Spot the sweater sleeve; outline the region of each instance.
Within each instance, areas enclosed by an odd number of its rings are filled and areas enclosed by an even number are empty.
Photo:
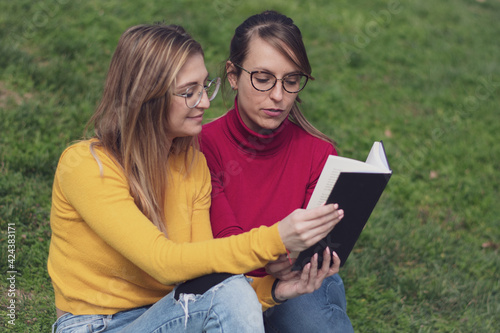
[[[76,211],[96,236],[101,239],[117,252],[163,284],[168,285],[215,272],[244,273],[264,265],[270,260],[275,260],[285,249],[278,232],[277,224],[270,227],[261,227],[239,236],[191,243],[176,243],[166,238],[147,218],[138,208],[129,192],[128,184],[120,168],[105,154],[98,150],[98,156],[102,163],[104,174],[100,175],[96,161],[88,152],[88,146],[80,145],[78,149],[69,149],[62,155],[56,174],[56,180],[62,196]],[[210,191],[207,186],[204,191]],[[203,226],[206,230],[209,226]]]
[[[252,286],[255,291],[262,306],[262,311],[265,311],[270,308],[278,304],[273,299],[271,293],[272,287],[276,279],[272,275],[268,275],[264,277],[250,277],[253,279]]]
[[[203,166],[200,177],[201,179],[201,186],[199,186],[198,193],[196,193],[191,221],[192,225],[191,231],[192,237],[192,242],[196,242],[200,241],[213,239],[213,235],[211,226],[209,213],[211,204],[211,193],[212,191],[210,173],[208,168],[204,159],[203,160]]]
[[[217,174],[212,174],[212,184],[213,188],[212,197],[212,205],[210,211],[210,218],[213,230],[214,237],[219,238],[227,237],[240,234],[244,232],[242,227],[238,222],[232,209],[228,201],[222,185],[222,179]]]
[[[222,238],[243,233],[243,228],[238,221],[229,203],[224,190],[224,183],[226,178],[231,176],[231,172],[236,172],[230,162],[223,164],[223,159],[218,155],[218,151],[216,143],[212,142],[208,135],[202,135],[201,147],[206,159],[209,170],[210,169],[212,189],[212,200],[210,212],[210,219],[212,227],[212,231],[215,238]]]

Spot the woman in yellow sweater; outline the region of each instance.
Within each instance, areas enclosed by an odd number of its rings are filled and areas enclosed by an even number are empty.
[[[262,310],[277,304],[276,288],[282,300],[317,290],[324,279],[338,272],[339,258],[325,251],[326,260],[320,268],[314,259],[296,280],[277,283],[275,279],[262,279],[252,283],[240,274],[262,267],[288,250],[300,251],[322,239],[344,215],[334,204],[312,210],[297,210],[271,227],[261,227],[237,236],[213,240],[209,218],[211,187],[210,176],[204,156],[197,150],[196,144],[204,113],[217,93],[220,79],[209,81],[201,46],[179,26],[142,25],[129,28],[121,37],[111,62],[101,102],[89,123],[95,128],[94,138],[74,144],[62,153],[54,178],[51,218],[52,235],[48,263],[48,268],[54,288],[58,319],[52,329],[59,332],[263,332]]]

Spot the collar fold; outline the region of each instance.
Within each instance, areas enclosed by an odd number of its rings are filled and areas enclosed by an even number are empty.
[[[292,131],[291,127],[293,124],[287,117],[283,122],[276,130],[269,134],[262,134],[254,131],[247,127],[242,120],[238,110],[237,98],[235,98],[234,108],[228,112],[226,119],[229,131],[228,135],[231,141],[237,145],[239,149],[247,153],[264,156],[268,155],[272,155],[283,149],[291,139]]]

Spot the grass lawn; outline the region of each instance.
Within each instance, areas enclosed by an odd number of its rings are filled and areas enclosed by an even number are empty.
[[[292,17],[302,30],[315,78],[301,94],[304,114],[321,130],[336,140],[341,155],[358,159],[365,159],[373,141],[383,139],[394,174],[348,262],[341,272],[346,288],[349,315],[357,332],[498,332],[500,328],[500,171],[500,0],[384,1],[325,1],[268,0],[265,5],[241,0],[119,1],[17,0],[0,2],[0,270],[2,274],[0,301],[0,330],[19,332],[48,332],[55,317],[52,286],[46,268],[50,234],[49,220],[52,179],[60,153],[71,142],[81,138],[85,124],[96,106],[110,59],[121,33],[131,25],[161,21],[183,25],[204,46],[208,71],[217,75],[228,53],[229,42],[235,27],[245,18],[264,9],[276,9]],[[233,101],[228,95],[224,100],[218,97],[208,112],[209,117],[220,116]]]

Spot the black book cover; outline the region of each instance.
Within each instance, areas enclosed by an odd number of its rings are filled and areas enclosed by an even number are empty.
[[[321,241],[300,253],[295,262],[292,270],[302,270],[305,265],[310,262],[312,256],[318,252],[318,263],[320,268],[323,258],[323,252],[327,245],[331,250],[336,252],[341,260],[341,266],[344,265],[348,257],[361,233],[390,178],[392,174],[376,173],[341,172],[337,181],[326,203],[337,203],[340,209],[344,209],[344,217],[326,237]]]

